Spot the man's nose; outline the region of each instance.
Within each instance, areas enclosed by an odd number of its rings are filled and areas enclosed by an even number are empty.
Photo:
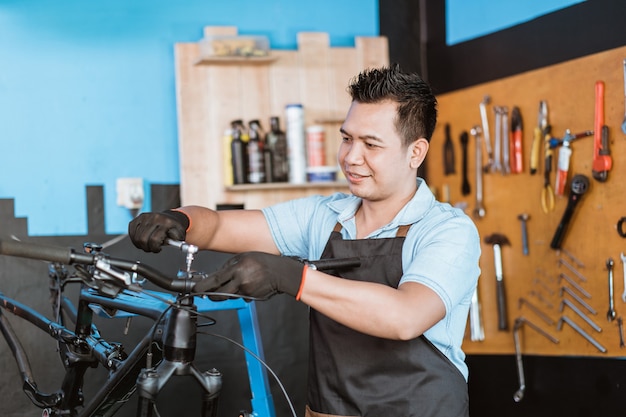
[[[352,165],[361,163],[363,160],[363,145],[357,142],[358,143],[352,143],[347,149],[344,157],[344,161],[349,164]]]

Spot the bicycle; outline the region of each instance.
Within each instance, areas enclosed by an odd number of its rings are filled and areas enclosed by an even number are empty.
[[[214,368],[202,372],[195,366],[196,336],[202,327],[213,325],[216,321],[205,313],[222,309],[237,309],[245,312],[239,319],[255,320],[255,300],[233,295],[227,301],[212,302],[206,295],[193,293],[194,283],[206,277],[205,273],[191,269],[198,248],[185,242],[169,241],[170,245],[177,247],[185,254],[185,266],[174,279],[139,261],[109,257],[98,244],[85,244],[82,253],[73,249],[0,239],[0,254],[49,262],[50,291],[54,318],[50,320],[34,309],[0,293],[0,329],[12,352],[23,380],[23,391],[35,405],[43,409],[42,415],[46,417],[61,417],[112,416],[136,393],[138,397],[136,415],[144,417],[159,416],[155,403],[159,393],[173,375],[191,375],[202,388],[201,417],[216,417],[219,396],[222,386],[222,373]],[[1,309],[9,311],[46,332],[57,341],[59,354],[65,370],[61,386],[56,392],[46,393],[38,389],[25,351]],[[269,391],[267,372],[271,373],[279,385],[294,417],[295,412],[286,391],[272,370],[265,364],[259,336],[254,333],[240,344],[229,339],[245,351],[252,396],[250,411],[241,411],[240,416],[275,416],[273,400]],[[93,322],[94,314],[110,317],[147,317],[155,322],[130,353],[126,353],[123,344],[106,340]],[[107,380],[88,401],[84,397],[83,388],[87,369],[102,366],[108,373]],[[358,258],[315,261],[309,262],[320,270],[333,270],[358,266]],[[73,283],[80,283],[77,304],[63,294],[67,286]],[[158,291],[144,289],[146,280],[158,287]]]

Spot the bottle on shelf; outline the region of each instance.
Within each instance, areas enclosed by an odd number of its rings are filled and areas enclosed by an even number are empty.
[[[265,169],[264,164],[263,143],[261,139],[262,132],[259,120],[253,120],[249,122],[249,139],[247,144],[248,168],[247,178],[249,183],[256,184],[265,182]]]
[[[272,178],[272,182],[287,182],[289,173],[287,141],[285,132],[280,129],[280,119],[276,116],[270,117],[270,130],[267,134],[265,140],[265,146],[271,157]]]
[[[230,144],[231,156],[232,172],[233,184],[242,184],[246,183],[247,166],[246,147],[244,142],[242,139],[242,123],[240,120],[231,121],[231,131],[232,139]]]
[[[305,136],[305,127],[304,110],[302,104],[290,104],[285,107],[286,117],[286,134],[288,149],[289,177],[289,182],[295,184],[303,184],[307,182],[306,166],[307,162]]]

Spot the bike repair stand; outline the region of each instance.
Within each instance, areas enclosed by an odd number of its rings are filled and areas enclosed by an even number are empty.
[[[170,309],[166,316],[166,320],[163,344],[164,352],[163,359],[156,368],[149,362],[138,376],[137,385],[139,397],[138,407],[139,415],[148,417],[152,415],[153,405],[158,393],[173,375],[193,375],[205,391],[202,402],[202,417],[212,417],[217,415],[217,402],[222,384],[222,374],[216,369],[200,372],[193,363],[196,347],[196,312],[206,312],[222,310],[237,310],[242,336],[242,344],[249,351],[245,352],[250,387],[252,395],[251,404],[254,416],[262,416],[275,417],[275,411],[266,371],[259,359],[264,360],[264,356],[255,303],[237,299],[215,302],[208,299],[198,297],[192,298],[188,297],[181,300],[188,304],[182,308]],[[154,302],[153,298],[145,299],[149,302]],[[161,297],[167,295],[160,292]]]

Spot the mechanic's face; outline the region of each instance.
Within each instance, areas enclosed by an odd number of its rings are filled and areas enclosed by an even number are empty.
[[[341,128],[342,140],[338,155],[338,161],[349,185],[350,191],[355,195],[369,201],[379,201],[391,198],[406,198],[415,192],[416,182],[416,173],[426,154],[428,143],[424,138],[418,139],[407,147],[402,144],[402,140],[394,125],[394,121],[397,115],[397,103],[388,100],[378,103],[361,103],[354,101]]]

